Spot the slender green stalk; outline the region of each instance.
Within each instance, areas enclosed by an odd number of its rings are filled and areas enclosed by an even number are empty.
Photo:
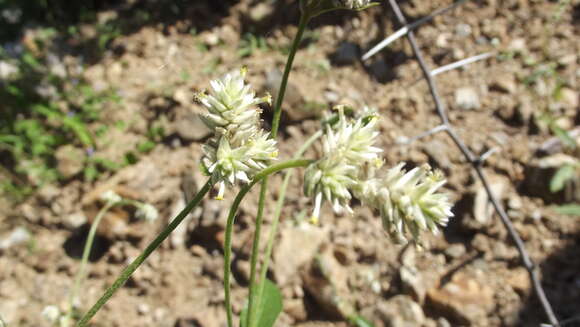
[[[133,262],[126,267],[117,279],[105,292],[101,297],[85,315],[81,319],[77,324],[77,327],[86,326],[90,320],[102,307],[111,297],[126,281],[133,273],[148,257],[170,234],[187,216],[201,201],[203,198],[211,188],[213,184],[210,178],[196,195],[187,205],[169,224],[144,250]]]
[[[258,209],[254,234],[254,239],[252,248],[251,259],[250,284],[250,290],[248,312],[246,326],[250,326],[250,322],[254,321],[254,317],[256,309],[256,277],[257,263],[259,255],[259,246],[261,233],[261,229],[263,222],[263,213],[265,205],[266,192],[267,190],[268,178],[263,178],[261,185],[259,200]]]
[[[95,235],[98,227],[100,223],[106,212],[116,204],[118,204],[114,202],[107,202],[103,208],[99,211],[89,231],[82,255],[81,264],[76,276],[74,285],[72,290],[69,296],[69,306],[67,314],[65,320],[68,327],[68,322],[72,319],[74,308],[74,302],[78,294],[80,287],[82,283],[85,278],[86,273],[86,269],[89,257],[93,244]]]
[[[264,289],[265,281],[271,257],[274,241],[276,235],[282,208],[284,204],[286,192],[289,181],[293,174],[293,170],[285,172],[284,180],[279,192],[279,196],[275,210],[268,239],[266,251],[264,255],[264,261],[261,267],[259,285],[255,301],[258,301],[262,298]],[[300,158],[304,153],[323,133],[322,131],[318,131],[310,137],[295,154],[294,157],[296,159]],[[256,308],[257,316],[260,316],[259,308]]]
[[[310,15],[307,11],[303,11],[301,15],[296,36],[293,41],[287,60],[276,100],[272,122],[271,137],[276,138],[281,117],[282,105],[286,90],[289,77],[295,56],[303,36],[306,27],[310,19]],[[251,327],[255,319],[255,304],[256,300],[255,283],[255,278],[260,238],[260,233],[263,220],[263,209],[265,204],[265,200],[268,182],[267,176],[262,182],[261,187],[259,202],[258,212],[256,217],[254,238],[252,252],[251,263],[250,286],[250,291],[248,309],[247,327]]]
[[[226,225],[224,248],[224,281],[225,301],[228,327],[233,327],[233,316],[231,304],[231,287],[230,283],[231,267],[232,241],[233,228],[236,214],[242,200],[252,187],[258,182],[264,179],[271,174],[289,168],[304,167],[311,163],[311,160],[299,159],[295,160],[289,160],[266,168],[256,175],[254,179],[248,184],[242,188],[234,200],[229,212]]]
[[[310,13],[302,12],[298,26],[298,30],[291,47],[288,57],[278,93],[276,100],[272,122],[271,135],[272,138],[276,138],[279,127],[280,120],[281,114],[281,109],[287,86],[289,75],[291,71],[294,59],[300,43],[302,39],[304,32],[310,18]]]

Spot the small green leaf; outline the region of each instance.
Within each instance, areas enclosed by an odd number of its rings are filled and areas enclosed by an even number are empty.
[[[555,193],[561,191],[564,187],[566,183],[569,179],[573,178],[575,174],[575,167],[572,165],[564,165],[558,169],[552,178],[550,182],[550,192]]]
[[[374,325],[370,322],[364,318],[359,315],[357,315],[349,317],[349,320],[351,324],[357,327],[374,327]]]
[[[564,144],[566,146],[572,149],[576,148],[576,142],[574,138],[570,136],[570,134],[564,129],[560,127],[555,124],[551,124],[551,128],[553,132]]]
[[[555,208],[556,212],[560,213],[560,214],[576,216],[580,216],[580,205],[578,204],[569,204],[565,205],[559,206]]]
[[[272,327],[282,310],[282,296],[278,287],[272,282],[266,279],[265,282],[262,297],[257,305],[256,311],[257,327]],[[240,327],[247,327],[246,323],[248,311],[246,306],[241,312],[240,319]],[[256,285],[256,289],[260,289],[260,285]]]

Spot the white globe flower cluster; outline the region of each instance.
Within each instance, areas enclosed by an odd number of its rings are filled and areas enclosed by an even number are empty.
[[[400,163],[394,167],[390,169],[382,176],[362,181],[356,186],[354,193],[364,204],[379,210],[384,228],[394,240],[400,243],[406,242],[408,232],[417,241],[420,236],[420,232],[425,230],[437,235],[439,226],[446,226],[450,217],[453,217],[448,196],[444,193],[436,193],[439,188],[444,185],[446,181],[440,171],[433,171],[430,166],[426,164],[421,167],[417,167],[407,172],[403,169],[405,163]]]
[[[373,146],[379,133],[376,129],[378,117],[367,110],[357,119],[347,120],[342,109],[339,109],[339,122],[332,128],[328,126],[322,141],[323,157],[306,168],[304,189],[305,194],[314,198],[313,222],[318,222],[322,201],[332,202],[333,210],[338,213],[344,209],[351,211],[349,204],[353,194],[364,204],[379,211],[382,219],[384,229],[396,242],[406,242],[408,233],[418,242],[421,231],[429,231],[436,234],[439,226],[445,226],[452,215],[450,200],[446,194],[437,192],[446,182],[441,172],[432,170],[428,165],[415,168],[407,172],[403,168],[405,164],[401,163],[387,171],[376,170],[382,166],[382,161],[379,155],[383,150]]]
[[[323,199],[333,204],[334,211],[338,213],[345,209],[350,212],[352,211],[349,205],[351,198],[350,190],[357,185],[361,172],[366,164],[378,161],[381,149],[373,146],[375,140],[379,133],[376,129],[378,117],[372,113],[360,117],[353,122],[347,120],[342,107],[337,107],[339,120],[333,129],[330,124],[326,126],[326,133],[322,139],[323,157],[306,168],[305,177],[304,191],[307,196],[313,196],[315,200],[315,206],[311,220],[317,223]]]
[[[210,94],[203,93],[197,94],[197,99],[207,108],[207,112],[202,115],[202,120],[213,131],[214,135],[203,147],[204,156],[202,162],[204,170],[213,178],[219,189],[216,199],[223,199],[226,186],[231,186],[238,180],[249,182],[257,173],[271,164],[278,154],[275,140],[269,138],[269,134],[260,127],[260,111],[256,105],[263,103],[270,103],[271,99],[269,95],[258,99],[250,86],[243,81],[247,70],[242,70],[227,74],[222,79],[212,81]]]

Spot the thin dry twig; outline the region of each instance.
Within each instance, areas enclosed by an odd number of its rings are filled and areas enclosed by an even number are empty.
[[[362,60],[366,60],[386,47],[391,43],[401,37],[405,35],[410,31],[428,22],[437,16],[445,13],[453,9],[464,2],[469,0],[459,0],[446,7],[439,9],[428,15],[410,24],[407,24],[385,39],[376,45],[366,53],[363,55]]]
[[[559,327],[560,325],[555,315],[551,305],[546,296],[540,281],[538,268],[531,259],[526,249],[522,240],[502,206],[498,200],[491,191],[489,183],[483,171],[481,158],[474,155],[457,134],[450,123],[445,107],[439,95],[435,81],[424,59],[413,32],[411,30],[407,33],[407,37],[411,45],[416,58],[419,63],[424,76],[428,84],[432,96],[434,100],[437,112],[442,121],[443,125],[448,126],[445,130],[475,170],[484,187],[489,199],[511,238],[515,244],[521,258],[524,266],[528,272],[536,294],[551,325],[555,327]],[[388,0],[400,24],[407,25],[406,19],[396,1],[397,0]]]

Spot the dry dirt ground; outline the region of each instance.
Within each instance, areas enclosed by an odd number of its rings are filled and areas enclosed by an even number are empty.
[[[270,276],[282,289],[285,306],[276,326],[348,326],[338,307],[346,307],[380,326],[536,326],[546,321],[515,248],[498,218],[490,209],[475,174],[448,137],[440,133],[406,145],[403,141],[439,125],[430,94],[407,40],[401,39],[367,62],[359,61],[360,54],[399,28],[390,7],[385,3],[359,14],[339,13],[315,18],[297,55],[279,138],[281,159],[288,158],[319,126],[319,119],[336,103],[376,107],[382,118],[380,143],[388,166],[404,160],[410,167],[428,162],[448,175],[446,190],[453,196],[455,217],[440,236],[426,236],[424,250],[394,244],[382,230],[377,214],[355,205],[355,215],[336,216],[325,206],[319,226],[307,222],[312,203],[301,193],[301,170],[293,178],[284,209]],[[137,163],[89,184],[78,179],[41,189],[36,195],[0,216],[0,243],[22,227],[29,240],[0,249],[0,314],[9,326],[48,326],[39,313],[49,304],[65,307],[83,245],[99,194],[108,188],[155,205],[163,217],[152,223],[136,221],[130,211],[119,210],[108,215],[101,226],[79,303],[85,311],[103,291],[205,181],[198,168],[201,144],[209,135],[196,116],[203,109],[193,102],[193,93],[209,87],[209,81],[244,65],[248,67],[248,79],[259,92],[274,92],[289,44],[295,33],[298,11],[294,1],[264,2],[245,0],[238,2],[199,2],[186,6],[186,18],[146,24],[116,38],[105,55],[85,67],[84,75],[95,88],[114,87],[123,101],[104,109],[108,123],[125,122],[126,126],[102,140],[101,155],[113,158],[134,147],[153,125],[166,129],[165,139]],[[549,178],[537,173],[538,149],[553,137],[538,117],[549,110],[564,128],[571,130],[579,124],[578,104],[580,8],[579,1],[471,1],[417,29],[418,40],[431,68],[485,52],[494,52],[492,58],[437,76],[438,87],[459,134],[476,154],[499,148],[484,164],[485,171],[531,255],[539,265],[547,295],[561,320],[580,316],[580,226],[578,218],[555,213],[552,204],[579,200],[578,194],[549,194]],[[237,192],[229,189],[224,202],[208,198],[137,272],[93,320],[94,326],[224,326],[223,263],[223,238],[226,212]],[[234,312],[239,315],[247,294],[249,259],[257,197],[255,190],[242,204],[234,232],[233,285]],[[412,22],[451,1],[405,1],[401,7]],[[266,237],[281,177],[275,176],[271,185],[264,232]],[[241,55],[248,32],[267,44]],[[555,74],[530,81],[526,79],[554,62]],[[101,12],[102,19],[121,19],[114,10]],[[557,80],[561,82],[559,97],[551,96]],[[265,125],[271,117],[268,108],[264,108]],[[552,156],[562,150],[557,147],[548,150]],[[316,157],[315,148],[306,155]]]

